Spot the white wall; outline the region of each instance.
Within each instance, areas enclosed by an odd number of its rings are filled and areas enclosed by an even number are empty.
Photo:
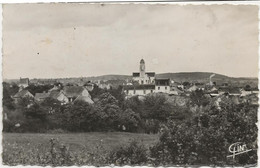
[[[63,94],[63,93],[59,95],[57,99],[58,100],[61,102],[68,103],[69,101],[67,97]]]
[[[154,93],[156,91],[153,89],[147,89],[143,90],[135,90],[135,93],[134,90],[128,90],[128,95],[126,90],[125,92],[128,96],[141,95],[145,95],[150,93]]]
[[[162,92],[163,93],[170,93],[170,86],[164,86],[156,85],[155,88],[155,92],[158,93]]]
[[[86,90],[88,89],[85,89],[83,90],[81,95],[84,96],[90,97],[91,99],[91,97],[88,91]]]
[[[141,78],[143,77],[133,77],[134,82],[135,81],[138,81],[139,84],[153,84],[155,82],[153,82],[155,78],[154,77],[150,77],[150,80],[148,76],[149,75],[145,75],[145,77]],[[143,80],[143,83],[142,82]]]

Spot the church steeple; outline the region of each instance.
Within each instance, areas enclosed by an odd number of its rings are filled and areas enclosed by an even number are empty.
[[[142,59],[141,58],[140,65],[140,77],[145,77],[145,61]]]

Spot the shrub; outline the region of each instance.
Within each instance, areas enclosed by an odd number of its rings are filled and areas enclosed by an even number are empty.
[[[134,140],[130,142],[129,146],[128,146],[117,148],[111,151],[109,155],[109,160],[111,164],[120,165],[141,165],[147,163],[148,158],[147,155],[147,149],[143,146],[145,145],[140,144],[135,140]]]

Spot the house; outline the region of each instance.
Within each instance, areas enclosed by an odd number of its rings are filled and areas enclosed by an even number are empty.
[[[123,88],[126,95],[129,96],[142,95],[140,96],[145,95],[146,95],[150,93],[154,93],[155,91],[155,85],[151,85],[148,84],[144,85],[124,85]]]
[[[94,84],[92,83],[88,83],[84,84],[85,88],[89,91],[92,91],[94,88]]]
[[[234,96],[240,96],[241,94],[240,89],[235,87],[220,87],[219,90],[219,94],[221,95],[226,94]]]
[[[82,101],[86,102],[90,104],[93,104],[94,103],[89,96],[83,96],[81,95],[77,97],[74,101],[74,102],[78,101]]]
[[[251,90],[245,90],[243,87],[240,91],[241,93],[240,97],[241,95],[242,97],[245,96],[249,95],[253,93]]]
[[[190,92],[192,92],[198,90],[198,87],[195,85],[191,86],[188,90]]]
[[[145,69],[145,63],[143,59],[141,59],[140,64],[140,70],[139,72],[135,72],[132,74],[133,80],[138,82],[140,85],[145,84],[154,84],[155,78],[155,72],[146,72]]]
[[[48,90],[48,92],[55,91],[56,89],[56,91],[60,89],[60,87],[56,85],[54,85],[54,87]]]
[[[258,95],[254,94],[252,94],[247,96],[246,97],[245,99],[248,100],[246,101],[252,105],[258,105]]]
[[[13,96],[12,98],[14,99],[15,103],[18,103],[19,100],[23,98],[28,97],[33,98],[34,96],[27,90],[22,90],[20,91]]]
[[[18,86],[24,88],[28,87],[29,85],[29,78],[20,78],[20,80]]]
[[[66,104],[70,101],[69,100],[65,95],[63,91],[53,90],[50,92],[49,93],[49,97],[50,97],[61,102],[61,104]]]
[[[161,79],[155,79],[155,92],[158,93],[170,93],[170,79],[168,78],[163,78]]]
[[[89,97],[90,100],[91,98],[91,96],[86,88],[82,86],[65,86],[63,89],[65,96],[68,98],[69,102],[74,102],[74,100],[78,99],[76,98],[83,100],[83,101],[88,100],[84,97]],[[89,101],[85,101],[88,102],[89,104]]]
[[[185,92],[177,87],[171,87],[170,90],[169,94],[172,95],[179,95],[184,93]]]
[[[100,81],[100,79],[97,83],[97,86],[102,89],[107,89],[108,91],[111,87],[111,85],[107,83],[105,82],[107,81]]]
[[[36,93],[34,99],[35,97],[35,100],[40,102],[44,101],[48,96],[49,98],[49,93],[48,92],[44,92],[42,93]]]

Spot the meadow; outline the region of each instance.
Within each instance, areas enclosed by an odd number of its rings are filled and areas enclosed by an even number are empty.
[[[158,134],[141,134],[135,133],[113,132],[106,132],[102,133],[98,132],[91,132],[89,133],[73,133],[51,134],[27,133],[3,133],[3,163],[10,165],[39,165],[44,165],[48,164],[59,165],[67,164],[71,165],[102,164],[107,162],[107,155],[111,150],[129,145],[130,141],[136,141],[141,144],[147,149],[158,142],[159,138]],[[67,163],[66,159],[71,161],[73,162]],[[60,158],[56,160],[56,161],[52,158]],[[66,157],[71,157],[68,159]]]

